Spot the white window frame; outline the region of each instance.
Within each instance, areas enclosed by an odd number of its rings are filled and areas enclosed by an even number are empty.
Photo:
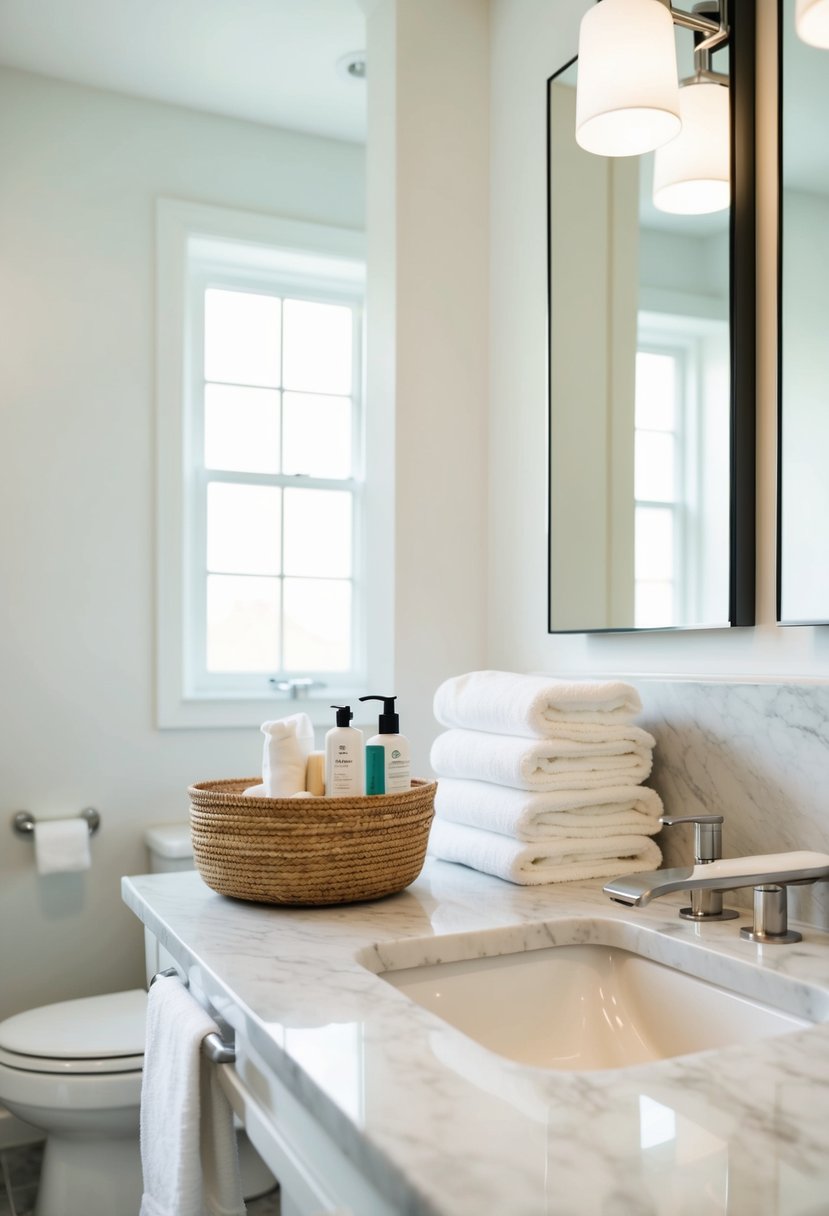
[[[354,411],[362,420],[355,434],[355,546],[353,627],[355,667],[349,678],[341,673],[302,673],[324,682],[324,687],[298,699],[269,690],[267,675],[204,679],[191,657],[193,645],[204,641],[204,623],[194,605],[202,598],[195,586],[198,563],[192,559],[194,477],[200,480],[190,445],[198,441],[199,423],[193,415],[193,377],[202,370],[194,367],[205,285],[237,284],[242,276],[251,284],[313,298],[315,288],[328,299],[338,296],[352,304],[364,291],[364,236],[355,231],[159,198],[157,205],[157,716],[159,728],[252,726],[301,708],[319,725],[331,721],[331,701],[345,703],[371,692],[393,692],[393,510],[389,511],[387,462],[393,459],[393,432],[385,418],[371,419],[365,409]],[[376,484],[383,487],[383,509],[380,513]]]
[[[640,330],[637,342],[637,354],[642,353],[670,356],[674,361],[676,370],[674,413],[676,421],[674,431],[674,497],[668,501],[634,498],[634,510],[670,510],[673,523],[672,615],[674,621],[692,620],[691,605],[696,578],[696,548],[690,544],[689,512],[697,495],[692,489],[697,479],[697,428],[695,361],[698,356],[691,342],[680,339],[652,327]],[[635,435],[641,428],[635,427]]]

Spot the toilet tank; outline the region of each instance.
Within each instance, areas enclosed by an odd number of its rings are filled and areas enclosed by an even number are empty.
[[[147,829],[145,833],[145,843],[149,852],[150,872],[170,872],[194,869],[192,844],[189,823],[161,825]]]
[[[151,873],[159,873],[192,870],[194,866],[192,846],[189,823],[161,825],[147,829],[144,839],[148,850]],[[147,982],[159,971],[172,965],[173,959],[159,944],[154,935],[145,928],[145,967]]]

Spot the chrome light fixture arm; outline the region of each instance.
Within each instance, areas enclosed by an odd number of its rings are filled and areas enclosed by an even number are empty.
[[[697,78],[724,84],[729,84],[729,79],[726,74],[715,72],[711,69],[711,54],[726,44],[729,38],[729,27],[727,9],[727,0],[701,0],[690,13],[674,8],[671,0],[660,0],[668,9],[675,25],[704,36],[694,47],[694,61]]]
[[[728,38],[727,5],[725,0],[702,0],[691,13],[675,8],[671,0],[660,0],[668,9],[675,25],[692,30],[705,36],[702,46],[707,50],[713,50]],[[707,15],[710,11],[717,14],[716,19]]]

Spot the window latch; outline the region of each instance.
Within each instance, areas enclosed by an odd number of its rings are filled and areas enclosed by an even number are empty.
[[[324,682],[308,677],[295,678],[284,680],[279,680],[275,677],[270,677],[269,683],[273,691],[288,693],[289,699],[295,701],[303,699],[314,689],[321,689],[327,686]]]

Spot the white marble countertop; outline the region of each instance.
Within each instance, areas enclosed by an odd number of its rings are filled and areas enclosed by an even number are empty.
[[[701,926],[678,920],[679,897],[660,900],[640,910],[613,905],[594,882],[523,889],[458,866],[431,861],[408,891],[384,901],[326,909],[283,909],[228,900],[210,891],[195,872],[124,878],[123,899],[202,989],[216,1009],[234,1008],[230,1019],[394,1209],[417,1216],[700,1216],[825,1216],[829,1211],[829,1023],[752,1043],[608,1072],[561,1072],[521,1065],[490,1052],[414,1003],[374,973],[386,969],[578,941],[623,945],[714,979],[726,975],[731,959],[749,964],[751,996],[829,1022],[829,936],[803,927],[803,943],[762,948],[738,938],[739,920]]]

